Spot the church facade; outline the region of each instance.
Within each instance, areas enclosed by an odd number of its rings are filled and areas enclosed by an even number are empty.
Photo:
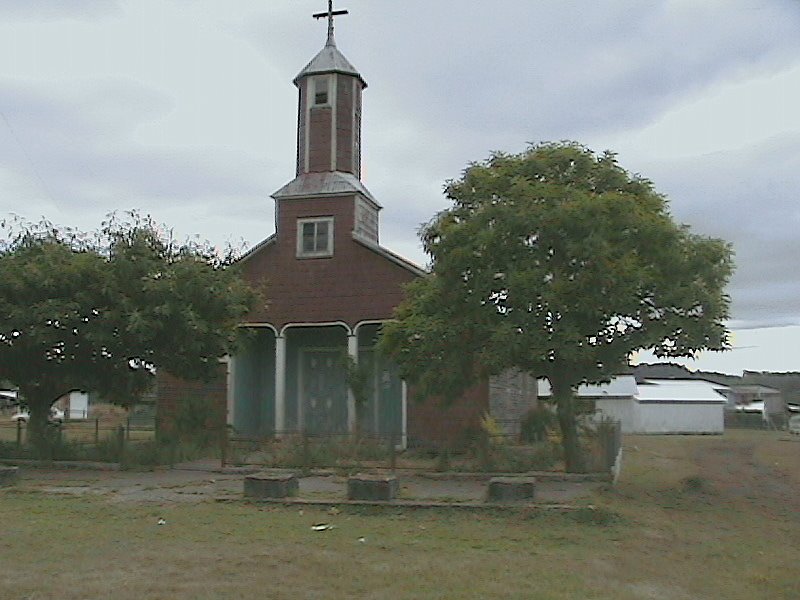
[[[336,47],[331,9],[326,45],[293,79],[298,91],[296,177],[274,193],[275,233],[251,249],[240,261],[245,279],[257,288],[263,287],[266,302],[253,310],[241,327],[245,334],[235,356],[228,357],[225,383],[211,389],[226,406],[228,422],[240,436],[265,437],[287,433],[344,434],[354,431],[396,440],[397,445],[455,443],[462,431],[477,428],[481,416],[491,410],[516,421],[532,401],[529,393],[519,395],[518,375],[479,384],[456,403],[445,405],[435,399],[413,399],[413,390],[399,377],[397,367],[377,353],[376,344],[382,324],[392,318],[394,308],[403,300],[403,285],[426,274],[421,268],[379,245],[379,214],[382,207],[361,181],[361,132],[363,77]],[[358,409],[348,382],[348,362],[367,375],[368,401]],[[160,403],[166,408],[178,394],[180,383],[165,377],[160,383]]]

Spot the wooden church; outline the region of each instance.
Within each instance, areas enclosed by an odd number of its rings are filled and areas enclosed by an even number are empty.
[[[248,334],[235,356],[227,357],[227,373],[211,386],[185,383],[164,375],[159,382],[159,409],[163,416],[173,411],[180,396],[189,393],[210,393],[226,406],[228,422],[239,435],[258,437],[304,432],[312,434],[360,432],[395,439],[398,445],[457,443],[465,430],[475,430],[482,415],[490,410],[503,420],[516,421],[535,399],[535,382],[513,375],[476,386],[459,401],[445,406],[436,399],[413,398],[413,390],[399,377],[396,367],[377,354],[375,347],[382,324],[392,319],[393,311],[403,298],[403,285],[426,274],[421,268],[379,245],[379,203],[361,181],[361,144],[362,94],[368,84],[337,47],[334,38],[333,18],[347,11],[333,11],[330,1],[328,11],[316,16],[328,18],[328,35],[324,47],[293,79],[298,91],[296,177],[275,192],[275,233],[252,248],[241,260],[245,279],[265,289],[266,304],[253,310],[243,325]],[[370,374],[368,404],[358,411],[347,381],[347,356]]]

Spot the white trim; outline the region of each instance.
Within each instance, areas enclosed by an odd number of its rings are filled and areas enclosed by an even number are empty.
[[[269,323],[259,322],[246,322],[238,325],[239,328],[264,328],[271,329],[277,337],[279,335],[278,331],[273,325]]]
[[[276,335],[275,342],[275,407],[274,420],[275,436],[280,437],[285,429],[286,382],[286,338],[282,335]]]
[[[334,216],[325,216],[323,217],[316,217],[298,218],[296,222],[296,258],[325,258],[333,256],[334,252]],[[304,225],[309,224],[314,224],[314,239],[316,242],[316,225],[322,223],[326,223],[328,228],[327,235],[327,247],[323,250],[305,251],[303,247],[303,233]]]
[[[304,174],[309,172],[309,160],[310,124],[310,115],[312,103],[311,95],[313,91],[311,82],[312,78],[308,77],[303,80],[303,84],[305,87],[305,91],[306,101],[300,109],[304,111],[305,116],[304,123],[304,142],[303,146],[304,152],[302,173]]]
[[[330,76],[329,95],[329,100],[331,108],[331,138],[330,146],[331,150],[330,163],[330,171],[337,171],[337,129],[338,105],[338,75],[333,72]],[[331,91],[334,94],[332,99],[330,95]]]
[[[400,450],[405,450],[407,447],[407,401],[408,387],[405,380],[401,378],[402,392],[402,401],[401,405],[402,415],[402,429]]]
[[[294,322],[285,324],[280,330],[279,335],[281,336],[285,335],[286,330],[293,327],[300,328],[341,326],[347,331],[347,335],[351,335],[352,331],[348,324],[342,321],[334,321],[332,322]]]
[[[234,262],[243,262],[247,260],[260,250],[271,244],[276,241],[277,235],[274,233],[269,236],[248,250]],[[276,211],[275,224],[277,230],[277,203],[276,206]]]
[[[410,261],[394,253],[380,245],[359,235],[354,232],[352,235],[352,239],[367,248],[409,271],[415,275],[422,277],[430,275],[429,273]]]
[[[394,321],[394,319],[369,319],[363,320],[358,322],[353,329],[354,334],[358,334],[357,333],[359,329],[362,325],[380,325],[384,324],[388,322]]]
[[[358,135],[356,118],[357,108],[357,96],[358,92],[357,85],[357,81],[354,77],[352,80],[351,101],[352,108],[351,113],[351,149],[352,162],[351,164],[353,172],[357,177],[360,177],[360,158],[356,152],[356,142]]]
[[[230,355],[225,357],[225,361],[227,366],[226,373],[226,382],[227,386],[226,395],[226,409],[227,407],[226,421],[227,425],[234,426],[235,412],[235,357]]]
[[[355,433],[357,425],[356,404],[354,395],[348,384],[347,389],[347,419],[348,431]],[[355,332],[347,336],[347,351],[348,355],[358,364],[358,337]]]

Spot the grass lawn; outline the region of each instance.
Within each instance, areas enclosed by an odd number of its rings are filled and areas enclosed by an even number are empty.
[[[623,477],[615,489],[602,491],[588,501],[598,508],[567,514],[544,514],[524,509],[492,513],[449,510],[349,509],[333,515],[323,510],[213,502],[163,505],[112,502],[104,498],[62,496],[9,489],[0,493],[0,598],[394,598],[677,599],[759,599],[800,598],[800,442],[781,441],[782,433],[737,430],[720,437],[627,437]],[[309,526],[322,521],[336,525],[331,531],[313,532]]]

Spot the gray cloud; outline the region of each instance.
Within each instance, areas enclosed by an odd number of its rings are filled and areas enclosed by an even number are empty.
[[[0,13],[6,21],[25,21],[34,36],[37,22],[58,30],[58,40],[79,44],[92,19],[119,16],[96,27],[92,41],[108,56],[82,71],[94,46],[65,54],[75,58],[74,72],[60,77],[47,68],[61,48],[45,34],[27,49],[24,76],[11,57],[0,68],[0,108],[9,125],[0,120],[0,212],[36,211],[84,228],[95,226],[107,211],[139,207],[184,233],[196,232],[217,242],[244,237],[255,244],[272,232],[273,206],[267,195],[294,177],[295,90],[290,81],[324,42],[325,24],[310,19],[317,6],[255,0],[239,0],[234,8],[209,0],[141,4],[134,2],[11,0],[0,4]],[[337,44],[370,83],[364,98],[364,171],[366,184],[383,205],[381,239],[392,250],[424,264],[416,235],[418,226],[447,204],[441,192],[445,179],[458,177],[469,161],[484,159],[492,150],[521,151],[529,141],[568,138],[588,142],[600,150],[725,85],[785,71],[800,54],[800,8],[794,1],[752,2],[560,2],[556,3],[404,0],[402,7],[368,0],[349,0],[350,15],[337,20]],[[739,267],[731,286],[736,322],[752,324],[800,322],[795,258],[800,252],[796,239],[800,131],[739,150],[669,162],[626,153],[622,165],[650,177],[672,200],[675,216],[700,232],[733,241]],[[152,31],[140,17],[157,8]],[[120,39],[108,36],[109,22]]]
[[[730,241],[736,253],[737,270],[731,282],[730,290],[733,300],[733,316],[739,320],[763,325],[775,322],[800,324],[800,270],[797,265],[800,254],[800,203],[800,133],[769,140],[761,144],[734,152],[727,152],[664,163],[653,163],[645,166],[646,171],[659,190],[668,195],[675,216],[680,221],[692,224],[695,231]]]
[[[115,0],[4,0],[0,5],[0,14],[4,18],[25,21],[48,22],[62,19],[89,20],[121,14],[121,8]]]

